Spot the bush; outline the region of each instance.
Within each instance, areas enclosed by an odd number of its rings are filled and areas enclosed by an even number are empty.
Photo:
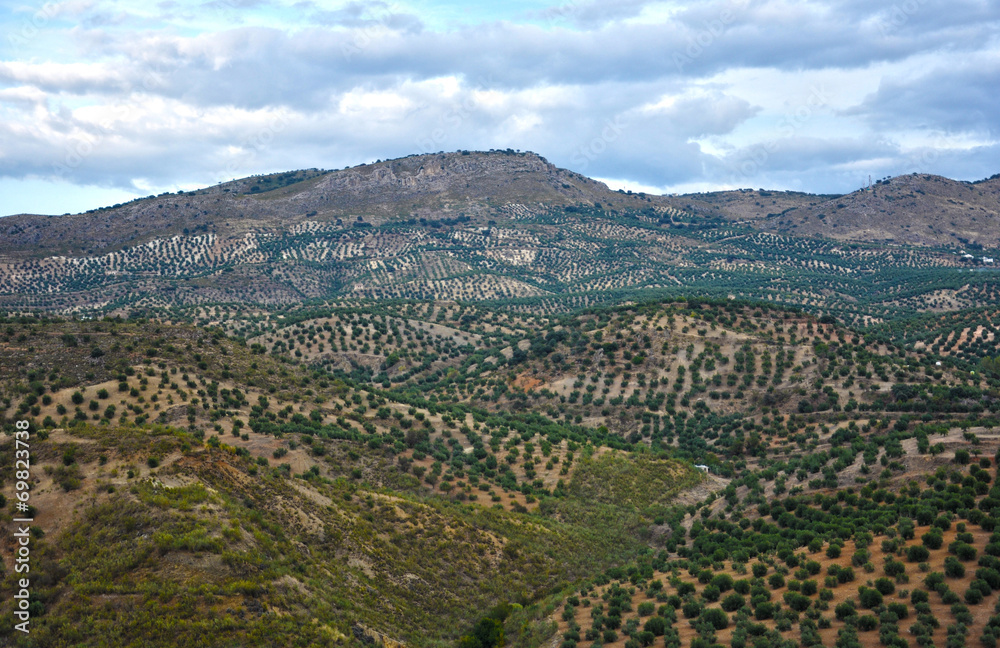
[[[943,535],[939,532],[929,532],[922,535],[921,538],[923,545],[929,549],[934,550],[940,549],[943,544]]]
[[[666,621],[663,617],[656,616],[647,620],[643,627],[643,630],[652,634],[655,636],[663,636],[665,633],[667,625]]]
[[[976,577],[985,581],[989,585],[991,589],[996,590],[1000,589],[1000,571],[993,568],[984,568],[976,571]]]
[[[872,609],[882,606],[883,598],[881,593],[876,589],[864,587],[859,589],[859,601],[863,608]]]
[[[786,604],[792,609],[798,612],[805,612],[810,607],[812,602],[811,599],[801,594],[794,592],[786,592],[783,598]]]
[[[967,562],[975,559],[977,555],[976,549],[972,546],[964,542],[954,542],[949,545],[949,552],[955,555],[960,561]]]
[[[727,612],[734,612],[745,606],[745,600],[740,594],[733,592],[726,596],[721,603],[721,608]]]
[[[946,515],[941,515],[934,519],[933,526],[934,526],[943,531],[950,529],[951,523],[950,519]]]
[[[896,590],[895,585],[893,581],[888,578],[883,577],[876,580],[874,583],[875,588],[883,595],[890,595]]]
[[[690,619],[697,618],[700,614],[702,610],[702,606],[696,599],[688,599],[682,607],[682,612],[685,618]]]
[[[928,548],[926,546],[918,545],[912,545],[907,548],[906,554],[908,561],[918,563],[923,562],[928,560],[930,555]]]
[[[775,607],[773,603],[765,601],[758,604],[754,611],[754,615],[757,620],[764,620],[772,618],[775,612]]]
[[[835,616],[837,619],[842,621],[850,617],[857,615],[856,609],[854,605],[851,601],[846,601],[835,606]]]
[[[965,576],[965,567],[959,560],[952,556],[947,556],[944,563],[945,575],[952,578],[961,578]]]
[[[708,608],[703,611],[700,616],[700,621],[709,623],[717,630],[722,630],[729,626],[728,616],[721,610],[717,608]]]
[[[836,576],[838,583],[844,583],[851,582],[855,580],[855,576],[854,571],[850,568],[842,568],[837,572]]]
[[[887,610],[891,613],[895,615],[897,619],[901,620],[907,618],[909,614],[908,608],[905,603],[895,602],[887,605]]]
[[[897,577],[905,574],[906,569],[904,563],[890,559],[885,562],[884,571],[888,576]]]
[[[925,577],[924,582],[925,587],[929,590],[936,590],[939,585],[944,583],[944,576],[939,572],[931,572]]]
[[[878,620],[874,615],[866,614],[857,618],[857,626],[860,631],[871,631],[877,628],[879,624]]]

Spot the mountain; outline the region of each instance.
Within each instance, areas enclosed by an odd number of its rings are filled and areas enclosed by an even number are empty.
[[[960,182],[933,175],[913,174],[879,181],[870,188],[813,204],[803,205],[765,216],[757,226],[767,231],[809,236],[821,236],[847,241],[868,241],[932,247],[954,247],[975,250],[1000,248],[1000,176],[976,183]]]
[[[0,220],[0,466],[0,571],[0,617],[27,616],[31,633],[0,623],[0,645],[162,647],[605,648],[746,646],[995,645],[999,635],[1000,552],[998,462],[1000,458],[1000,301],[991,206],[998,178],[971,184],[924,176],[883,179],[871,190],[837,197],[750,189],[683,196],[620,193],[526,152],[498,151],[415,156],[337,171],[307,170],[255,177],[70,216],[16,216]]]
[[[109,312],[226,302],[286,305],[331,298],[400,298],[474,300],[544,299],[553,303],[594,301],[609,293],[653,291],[762,299],[817,309],[839,309],[852,321],[871,321],[934,308],[941,299],[953,299],[968,307],[987,305],[992,297],[992,274],[977,288],[962,271],[981,268],[997,246],[996,199],[1000,178],[969,185],[924,175],[882,180],[871,190],[838,197],[750,190],[680,196],[654,196],[610,190],[603,184],[554,166],[535,154],[510,151],[464,152],[415,156],[336,171],[309,170],[242,179],[199,191],[157,196],[72,216],[14,216],[0,220],[0,304],[13,309],[27,305],[59,312]],[[906,268],[906,282],[887,278]]]

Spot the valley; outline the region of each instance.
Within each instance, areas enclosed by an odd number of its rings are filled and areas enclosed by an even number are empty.
[[[341,171],[306,170],[256,177],[70,216],[19,216],[1,219],[0,260],[0,540],[4,591],[14,589],[15,426],[28,426],[31,439],[32,634],[24,638],[0,624],[0,643],[18,646],[177,646],[594,647],[993,646],[1000,635],[1000,490],[1000,363],[996,273],[988,261],[1000,245],[993,219],[997,178],[965,184],[929,176],[893,178],[845,197],[751,190],[669,197],[618,192],[524,152],[460,152],[392,160]],[[0,616],[12,618],[15,602],[6,598]]]

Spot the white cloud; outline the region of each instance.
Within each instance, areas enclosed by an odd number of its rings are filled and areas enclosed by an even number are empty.
[[[969,179],[995,174],[1000,112],[994,98],[1000,83],[1000,5],[969,0],[917,0],[888,7],[857,0],[723,0],[694,3],[629,0],[612,3],[570,0],[540,12],[523,1],[499,6],[404,2],[302,2],[290,0],[179,0],[151,5],[131,0],[70,0],[52,5],[39,22],[37,6],[0,19],[0,33],[16,37],[0,61],[0,178],[60,178],[84,186],[147,188],[205,185],[224,176],[314,166],[327,168],[424,151],[507,147],[536,150],[557,164],[639,187],[728,187],[735,167],[746,186],[798,187],[823,192],[847,190],[866,167],[881,175],[911,166],[914,158]],[[32,20],[41,23],[29,39],[21,36]]]

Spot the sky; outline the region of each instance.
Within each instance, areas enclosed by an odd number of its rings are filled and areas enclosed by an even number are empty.
[[[658,193],[684,193],[748,187],[845,194],[881,177],[920,172],[974,181],[1000,172],[1000,2],[989,0],[739,0],[660,2],[649,0],[460,2],[440,0],[375,1],[269,0],[74,0],[26,3],[0,0],[0,215],[75,213],[152,194],[194,189],[249,175],[305,168],[334,169],[418,153],[509,148],[536,152],[555,164],[623,188]]]

